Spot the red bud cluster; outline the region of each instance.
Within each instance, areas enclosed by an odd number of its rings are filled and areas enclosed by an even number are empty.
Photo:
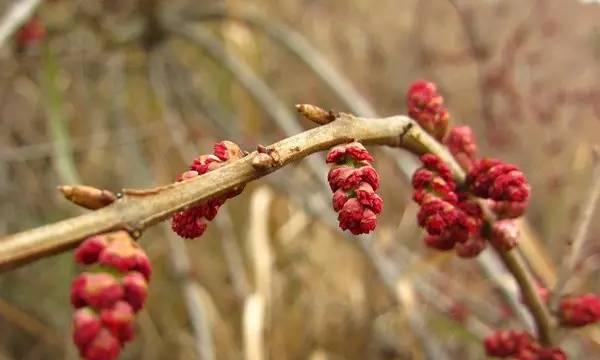
[[[559,317],[562,325],[569,327],[580,327],[600,321],[600,297],[594,294],[586,294],[581,296],[569,297],[560,300]]]
[[[462,257],[473,257],[479,254],[485,247],[486,243],[480,236],[481,221],[481,210],[477,204],[471,201],[463,194],[457,194],[457,190],[449,168],[443,161],[433,154],[426,154],[421,157],[423,165],[413,176],[412,183],[415,190],[413,198],[421,207],[417,217],[419,225],[425,229],[428,234],[425,239],[426,245],[440,250],[448,250],[456,248],[457,254]]]
[[[243,191],[243,185],[222,196],[207,201],[177,213],[172,218],[171,226],[173,231],[182,237],[190,239],[200,237],[205,231],[209,221],[213,220],[217,213],[219,208],[224,204],[227,199],[237,196]],[[222,166],[229,161],[238,159],[244,156],[243,152],[238,145],[230,141],[222,141],[214,145],[213,154],[207,155],[202,155],[193,160],[188,170],[178,177],[177,181],[184,181],[204,174]]]
[[[435,84],[422,80],[417,80],[411,84],[406,96],[408,112],[409,116],[415,120],[426,131],[440,141],[443,139],[447,131],[449,120],[449,114],[444,104],[444,98],[439,94]]]
[[[567,358],[563,350],[557,347],[549,348],[542,347],[529,333],[522,331],[510,331],[498,331],[485,338],[484,345],[487,355],[502,358],[510,358],[516,360],[566,360]]]
[[[522,171],[515,165],[506,163],[500,160],[494,159],[482,159],[477,161],[469,172],[466,181],[469,191],[475,195],[485,199],[489,199],[491,208],[499,218],[515,218],[523,215],[526,208],[530,193],[530,187]]]
[[[78,263],[85,265],[97,265],[97,271],[82,273],[74,279],[71,289],[71,303],[76,309],[73,320],[73,339],[80,352],[81,357],[87,360],[107,360],[116,359],[125,343],[132,340],[134,335],[134,314],[142,308],[146,300],[148,283],[151,272],[150,261],[145,253],[125,230],[93,236],[84,241],[75,252],[75,258]]]
[[[377,215],[382,211],[383,201],[380,196],[375,193],[379,186],[379,176],[376,170],[371,165],[373,158],[361,143],[355,142],[336,146],[329,151],[326,161],[331,164],[336,164],[329,170],[328,179],[331,189],[334,193],[332,202],[334,210],[339,213],[338,217],[339,225],[342,230],[348,230],[355,234],[365,234],[374,230],[377,224]]]

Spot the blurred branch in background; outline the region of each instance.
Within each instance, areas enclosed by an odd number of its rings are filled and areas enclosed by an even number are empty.
[[[579,262],[583,260],[581,256],[586,241],[589,235],[589,230],[598,201],[600,197],[600,147],[593,148],[593,162],[591,172],[591,183],[587,194],[583,197],[584,203],[580,213],[575,224],[573,232],[566,245],[567,249],[560,268],[555,286],[552,291],[552,296],[550,304],[552,309],[557,309],[558,304],[565,291],[569,278],[573,276],[578,266]]]

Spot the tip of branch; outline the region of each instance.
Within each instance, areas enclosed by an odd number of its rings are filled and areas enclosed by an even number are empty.
[[[298,104],[294,107],[296,107],[297,111],[307,119],[311,121],[320,125],[328,124],[336,119],[336,114],[332,111],[327,111],[321,108],[314,105],[306,104]]]

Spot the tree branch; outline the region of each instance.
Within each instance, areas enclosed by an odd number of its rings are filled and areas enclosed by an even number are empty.
[[[423,143],[442,149],[429,135],[424,132],[410,119],[403,116],[375,119],[365,119],[346,114],[339,114],[336,120],[323,126],[306,131],[268,146],[279,154],[279,159],[267,168],[256,167],[257,152],[253,152],[244,158],[191,180],[170,185],[158,192],[145,195],[125,195],[114,204],[94,212],[6,237],[0,240],[0,270],[7,270],[74,247],[85,237],[118,228],[140,231],[169,217],[176,212],[196,203],[216,197],[239,185],[255,180],[313,153],[327,149],[335,145],[355,140],[368,144],[386,145],[406,148],[418,153],[427,151]]]

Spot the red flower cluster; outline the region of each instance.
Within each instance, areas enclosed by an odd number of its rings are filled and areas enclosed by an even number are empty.
[[[374,160],[361,143],[355,142],[336,146],[329,151],[326,161],[331,164],[335,164],[328,173],[328,179],[331,189],[334,193],[332,202],[334,210],[339,213],[338,217],[339,225],[342,230],[348,230],[355,234],[365,234],[374,230],[377,224],[377,216],[382,210],[383,202],[380,196],[375,193],[379,186],[379,176],[376,170],[370,164]]]
[[[134,335],[134,314],[142,308],[147,296],[148,281],[151,274],[151,265],[145,253],[125,230],[111,233],[93,236],[84,241],[75,252],[75,258],[78,263],[86,265],[98,264],[101,272],[84,272],[74,279],[71,289],[71,303],[76,309],[73,320],[73,339],[80,352],[81,357],[87,360],[111,360],[117,358],[124,343],[132,340]]]
[[[580,296],[572,297],[568,297],[561,300],[559,315],[562,325],[569,327],[580,327],[600,321],[600,297],[594,294],[586,294]]]
[[[473,168],[469,171],[466,182],[470,192],[479,197],[490,200],[490,206],[499,218],[515,218],[521,216],[525,211],[530,193],[530,187],[522,171],[520,171],[516,165],[509,164],[497,159],[481,159],[474,164]]]
[[[567,360],[566,354],[559,347],[547,348],[542,347],[529,333],[522,331],[498,331],[485,338],[484,345],[487,355],[496,357],[505,358],[511,357],[516,360]]]
[[[456,248],[457,254],[462,257],[475,257],[485,248],[486,242],[479,236],[481,224],[481,210],[477,204],[469,200],[465,194],[456,192],[456,186],[452,178],[451,172],[446,164],[436,156],[431,154],[426,154],[421,157],[423,166],[414,173],[412,183],[415,192],[413,198],[421,207],[417,217],[419,225],[424,228],[428,234],[425,239],[426,245],[441,250],[448,250]]]
[[[477,156],[477,147],[473,132],[469,126],[461,126],[457,127],[453,127],[449,132],[445,140],[445,144],[454,157],[461,166],[468,171],[472,168],[474,162]]]
[[[422,80],[417,80],[411,84],[406,96],[408,112],[409,116],[415,120],[419,125],[438,140],[441,141],[446,134],[449,120],[449,114],[443,103],[444,103],[443,97],[439,94],[435,84]]]
[[[42,22],[36,17],[32,17],[29,21],[22,25],[21,27],[17,32],[16,37],[16,41],[17,49],[22,50],[26,49],[26,48],[39,45],[46,36],[46,30]]]
[[[242,192],[243,186],[234,190],[217,198],[212,199],[177,213],[172,218],[171,226],[173,231],[182,237],[190,239],[200,237],[206,229],[208,224],[217,214],[219,208],[224,204],[227,199],[237,196]],[[215,144],[213,150],[213,154],[200,156],[193,161],[188,170],[178,177],[177,181],[184,181],[206,173],[222,166],[231,160],[237,160],[245,155],[238,145],[230,141],[222,141]]]

